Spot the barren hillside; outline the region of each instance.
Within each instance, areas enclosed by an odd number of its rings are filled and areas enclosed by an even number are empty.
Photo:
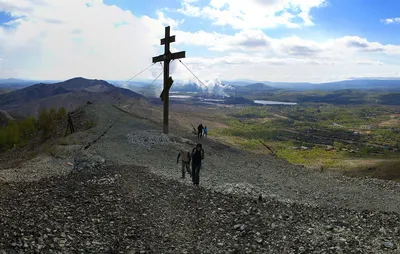
[[[37,115],[42,108],[58,108],[63,107],[70,111],[74,110],[79,106],[85,104],[89,101],[93,101],[102,100],[103,103],[107,103],[114,104],[129,98],[144,98],[140,95],[127,89],[116,87],[102,80],[93,80],[81,78],[74,78],[66,81],[52,84],[45,84],[43,83],[34,85],[5,94],[0,94],[0,109],[6,110],[12,115],[20,116]]]
[[[8,112],[1,110],[0,111],[0,126],[3,126],[1,125],[6,124],[9,120],[13,120],[13,119],[9,114]]]
[[[291,165],[273,156],[258,155],[232,148],[213,139],[201,140],[206,153],[198,188],[193,187],[189,179],[179,179],[180,173],[176,158],[180,146],[190,150],[198,140],[190,132],[190,121],[209,121],[212,125],[218,122],[205,119],[202,110],[187,112],[174,110],[171,115],[172,135],[161,135],[161,109],[144,102],[140,102],[131,108],[126,105],[123,110],[109,105],[94,104],[86,108],[85,114],[93,116],[98,124],[89,130],[72,134],[50,149],[50,153],[25,162],[18,167],[0,170],[0,226],[3,236],[0,241],[0,251],[48,252],[137,253],[399,253],[400,236],[399,223],[400,191],[399,184],[375,179],[356,179],[330,173],[322,173]],[[120,119],[104,136],[83,152],[78,149],[105,132],[116,119]],[[84,172],[73,171],[74,166]]]

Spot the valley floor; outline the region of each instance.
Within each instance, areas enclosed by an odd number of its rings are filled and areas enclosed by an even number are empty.
[[[290,164],[273,156],[258,155],[228,147],[211,139],[201,140],[206,153],[200,179],[200,188],[195,188],[188,179],[179,179],[180,173],[176,158],[180,147],[191,148],[198,140],[189,133],[173,128],[176,135],[161,135],[161,127],[153,122],[124,113],[120,122],[87,151],[105,158],[108,168],[93,174],[86,173],[69,173],[73,161],[71,156],[79,146],[59,145],[54,153],[56,158],[39,160],[22,165],[20,169],[9,169],[0,171],[0,205],[0,226],[1,230],[0,252],[12,253],[21,250],[25,252],[80,252],[85,251],[103,253],[107,251],[126,253],[228,253],[322,253],[400,253],[400,187],[398,183],[373,179],[348,178],[331,172],[321,173]],[[107,128],[121,113],[115,107],[95,105],[88,110],[98,116],[98,125],[85,133],[76,133],[68,137],[84,144],[90,141]],[[48,178],[51,174],[40,175],[44,160],[50,168],[55,168],[55,176]],[[17,181],[19,172],[25,172],[26,182]],[[263,201],[256,201],[261,194]]]

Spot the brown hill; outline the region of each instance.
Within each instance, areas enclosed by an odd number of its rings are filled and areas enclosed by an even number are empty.
[[[52,84],[44,84],[42,83],[34,85],[5,94],[0,95],[0,109],[7,111],[13,116],[17,116],[38,115],[38,114],[42,108],[58,108],[63,107],[70,111],[90,101],[95,101],[99,100],[104,103],[114,103],[131,98],[144,98],[144,97],[130,90],[114,86],[102,80],[93,80],[82,78],[74,78],[66,81]]]

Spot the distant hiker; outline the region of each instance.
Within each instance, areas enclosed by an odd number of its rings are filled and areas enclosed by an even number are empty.
[[[179,164],[179,159],[181,159],[182,166],[181,171],[182,169],[182,177],[184,180],[185,176],[185,171],[190,175],[191,175],[190,166],[191,156],[189,152],[183,148],[182,147],[179,151],[177,159],[177,164]]]
[[[208,134],[208,130],[207,126],[205,126],[203,131],[203,135],[206,139]]]
[[[198,186],[199,184],[199,175],[201,167],[202,160],[204,159],[204,151],[202,148],[202,144],[198,143],[195,148],[194,147],[191,154],[192,162],[192,178],[193,184]]]
[[[202,138],[203,130],[204,128],[202,124],[201,123],[198,127],[198,138]]]

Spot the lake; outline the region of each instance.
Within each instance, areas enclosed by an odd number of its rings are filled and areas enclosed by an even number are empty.
[[[203,99],[202,101],[217,102],[222,102],[225,100],[221,99]]]
[[[168,97],[178,99],[189,99],[193,97],[189,95],[171,95]]]
[[[272,101],[264,100],[254,100],[254,103],[258,104],[267,105],[297,105],[297,103],[287,102]]]

